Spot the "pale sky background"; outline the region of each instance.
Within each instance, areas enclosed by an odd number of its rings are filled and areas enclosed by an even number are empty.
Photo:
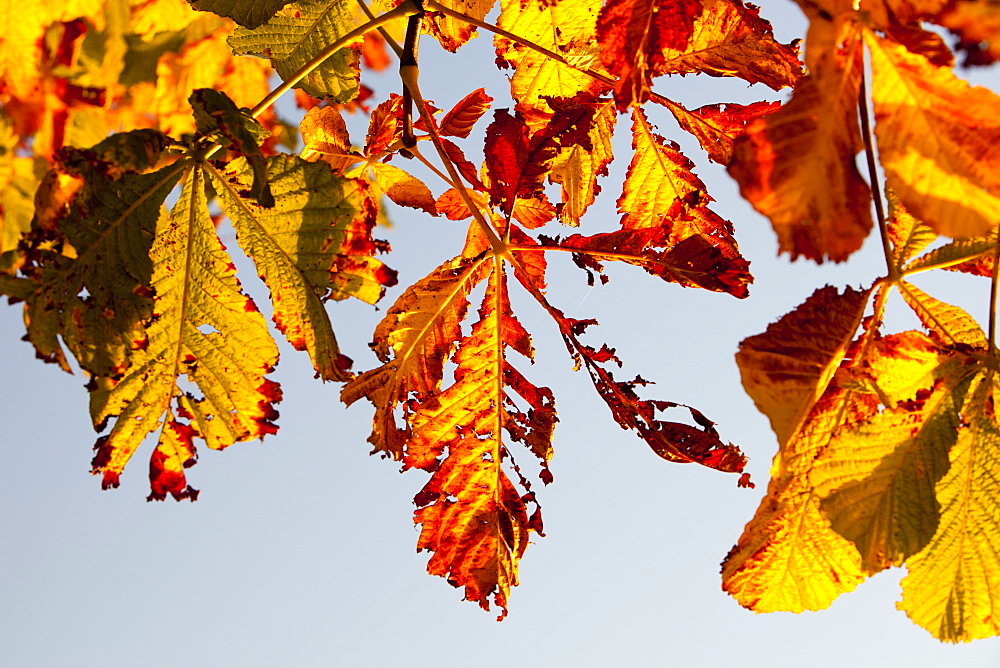
[[[412,498],[427,479],[422,471],[399,475],[397,464],[368,456],[369,405],[341,406],[338,385],[315,382],[306,357],[283,344],[277,375],[284,391],[278,436],[216,452],[202,446],[188,481],[202,492],[198,503],[146,503],[149,444],[130,462],[118,490],[101,492],[99,479],[88,475],[93,443],[83,379],[37,361],[22,337],[20,306],[0,311],[0,666],[495,666],[994,667],[1000,665],[1000,639],[957,646],[941,644],[894,609],[902,569],[883,572],[819,613],[754,615],[720,591],[719,565],[763,496],[777,442],[741,387],[733,356],[741,339],[759,332],[823,285],[866,287],[884,268],[875,237],[849,264],[819,266],[777,258],[771,226],[742,202],[724,170],[708,163],[660,108],[649,111],[661,134],[682,143],[716,200],[715,211],[732,221],[756,279],[748,301],[664,283],[632,267],[609,266],[610,284],[592,288],[567,258],[552,258],[550,301],[573,317],[600,319],[585,340],[614,346],[626,364],[619,377],[642,376],[657,383],[644,396],[691,404],[716,421],[723,438],[739,443],[749,457],[756,490],[737,489],[736,476],[662,461],[635,435],[621,431],[583,373],[574,373],[553,324],[527,300],[515,296],[517,313],[536,340],[537,364],[514,362],[533,383],[552,387],[560,417],[555,437],[554,484],[539,490],[547,536],[533,541],[521,563],[521,586],[512,591],[509,617],[500,624],[440,578],[425,574],[426,554],[416,554]],[[402,279],[381,304],[383,313],[405,287],[460,250],[465,225],[393,209],[394,230],[379,230],[396,248],[387,261]],[[481,38],[452,57],[439,57],[440,49],[426,40],[421,54],[424,93],[445,110],[475,87],[486,85],[500,106],[509,106],[488,38]],[[771,91],[717,78],[660,78],[656,90],[690,105],[775,98]],[[360,371],[376,364],[366,345],[381,313],[358,302],[330,305],[337,337]],[[618,222],[613,208],[627,159],[627,136],[617,138],[619,159],[582,231],[611,231]],[[959,299],[984,318],[989,291],[987,280],[948,275],[942,298]],[[790,2],[771,0],[762,9],[785,42],[804,33],[800,10]],[[240,279],[266,312],[266,293],[243,260]],[[379,99],[398,87],[393,75],[372,80]],[[464,146],[481,145],[484,120]],[[914,320],[900,317],[899,328],[913,327]],[[230,232],[224,243],[239,253]]]

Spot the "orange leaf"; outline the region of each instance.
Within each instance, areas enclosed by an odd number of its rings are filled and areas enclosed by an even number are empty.
[[[511,312],[502,265],[496,261],[477,321],[468,337],[463,338],[452,361],[456,364],[454,384],[421,404],[411,420],[413,433],[403,465],[433,470],[433,476],[415,498],[417,509],[414,520],[423,525],[417,547],[435,552],[428,563],[428,572],[446,577],[453,586],[465,588],[465,598],[489,609],[491,595],[504,617],[510,587],[517,585],[517,565],[527,545],[530,531],[542,532],[541,519],[537,509],[530,518],[525,503],[535,503],[530,484],[522,475],[501,435],[505,429],[513,439],[525,442],[542,461],[542,481],[551,481],[546,464],[551,455],[551,435],[556,419],[550,391],[536,388],[523,378],[506,359],[506,348],[511,348],[530,358],[534,355],[529,336]],[[523,491],[518,490],[503,469],[506,460],[517,474]],[[526,401],[531,417],[523,413],[515,401]]]
[[[399,205],[423,210],[432,215],[437,215],[434,198],[429,188],[419,179],[399,168],[389,164],[376,162],[369,165],[378,186],[390,200]]]
[[[956,50],[965,52],[964,66],[981,65],[988,65],[1000,60],[1000,12],[994,0],[964,0],[957,2],[952,2],[934,21],[960,37]]]
[[[346,126],[339,110],[329,107],[315,107],[307,112],[300,123],[300,130],[304,146],[300,156],[307,160],[320,159],[328,163],[337,174],[342,174],[347,168],[363,159],[352,147]]]
[[[664,50],[683,50],[691,40],[696,20],[704,10],[700,0],[610,0],[602,8],[597,26],[597,38],[601,48],[601,59],[608,71],[618,78],[615,87],[615,99],[619,110],[623,111],[634,103],[643,103],[648,97],[651,78]]]
[[[372,347],[384,364],[355,378],[343,388],[340,399],[349,405],[366,396],[376,408],[372,435],[369,439],[377,451],[397,459],[402,458],[405,444],[409,437],[409,426],[397,427],[395,412],[401,404],[404,418],[407,422],[414,409],[407,400],[413,395],[419,399],[429,397],[439,391],[444,365],[460,337],[460,322],[464,319],[468,306],[467,295],[482,278],[480,260],[476,258],[457,258],[442,265],[406,290],[388,311],[375,330]]]
[[[715,76],[737,76],[752,84],[763,83],[775,90],[794,86],[802,73],[796,45],[784,45],[775,41],[770,23],[760,17],[758,8],[738,0],[701,0],[704,8],[694,21],[690,39],[678,44],[664,44],[661,50],[649,60],[653,76],[664,74],[706,73]]]
[[[425,18],[425,29],[427,33],[434,36],[446,50],[454,52],[475,35],[477,28],[469,22],[452,18],[441,14],[429,13]],[[439,0],[441,4],[451,9],[481,21],[485,18],[495,4],[495,0]]]
[[[870,210],[870,189],[858,171],[854,157],[862,148],[856,106],[863,65],[859,41],[848,32],[842,36],[846,44],[846,54],[833,66],[825,65],[801,80],[789,102],[776,112],[750,123],[745,134],[736,141],[729,173],[740,185],[740,192],[759,212],[769,217],[778,236],[780,251],[789,253],[793,259],[802,256],[821,262],[826,258],[841,262],[861,246],[872,226]]]
[[[712,161],[727,166],[732,158],[735,140],[744,133],[747,125],[756,119],[764,117],[780,108],[780,103],[763,101],[745,105],[731,103],[706,105],[697,109],[689,110],[678,104],[670,102],[666,105],[674,116],[681,128],[695,136]]]
[[[470,93],[456,104],[454,108],[443,117],[438,130],[441,135],[450,135],[467,138],[472,128],[479,119],[489,108],[494,99],[487,94],[484,89],[480,88]]]
[[[984,88],[970,86],[947,68],[934,66],[926,58],[911,53],[899,45],[866,31],[865,38],[871,52],[873,79],[872,93],[880,160],[885,169],[887,184],[912,214],[942,234],[953,236],[982,235],[995,226],[1000,218],[1000,96]]]

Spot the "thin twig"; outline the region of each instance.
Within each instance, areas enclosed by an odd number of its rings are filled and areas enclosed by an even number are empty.
[[[1000,234],[998,234],[994,249],[993,258],[993,263],[991,275],[991,284],[990,305],[988,327],[988,333],[989,349],[991,356],[995,356],[997,352],[996,342],[997,314],[998,286],[1000,282]]]
[[[400,46],[381,24],[377,28],[379,33],[386,42],[395,53],[398,59],[402,54],[402,50]],[[363,11],[370,21],[375,21],[376,17],[372,12],[365,1],[366,0],[356,0]]]
[[[858,97],[858,110],[860,119],[861,131],[864,143],[871,190],[884,253],[889,274],[888,278],[893,284],[900,279],[899,269],[893,259],[892,247],[888,232],[888,228],[878,178],[877,169],[868,110],[868,104],[865,77],[863,73],[860,83]]]
[[[275,102],[282,95],[293,87],[327,59],[335,53],[360,38],[366,33],[397,18],[407,17],[420,11],[419,7],[411,0],[405,0],[393,9],[358,27],[342,36],[328,46],[304,65],[293,75],[272,91],[251,110],[251,116],[256,118]]]

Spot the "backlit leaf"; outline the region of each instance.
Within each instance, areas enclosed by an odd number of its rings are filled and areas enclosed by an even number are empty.
[[[873,98],[880,159],[886,171],[887,183],[910,212],[940,233],[950,236],[983,235],[1000,220],[1000,97],[988,90],[971,86],[954,76],[950,69],[935,66],[922,57],[908,52],[905,48],[866,32],[865,39],[871,52],[873,76]]]
[[[791,100],[776,112],[750,123],[744,135],[737,139],[728,172],[740,183],[740,192],[759,212],[769,217],[778,237],[780,250],[795,258],[801,255],[819,261],[829,258],[841,262],[859,248],[872,226],[869,187],[858,171],[854,157],[862,146],[857,124],[856,100],[862,73],[861,50],[855,46],[843,71],[817,78],[815,74],[803,78],[795,90]]]
[[[352,296],[372,304],[381,297],[385,285],[395,284],[395,274],[373,256],[382,248],[371,237],[375,214],[374,206],[362,182],[335,176],[324,163],[308,163],[292,156],[275,156],[268,161],[267,175],[275,194],[275,207],[263,208],[246,195],[252,170],[244,161],[234,162],[221,171],[209,168],[212,184],[245,252],[254,260],[258,272],[270,290],[275,324],[296,349],[308,351],[317,374],[325,380],[347,380],[350,361],[340,353],[323,301],[330,299],[343,299]]]
[[[768,327],[767,332],[744,339],[736,356],[744,387],[760,411],[768,417],[780,444],[788,443],[818,399],[822,396],[858,330],[869,293],[847,289],[843,295],[833,288],[828,286],[815,292],[803,304]]]
[[[152,269],[148,255],[160,206],[180,177],[183,169],[171,166],[148,174],[124,173],[118,178],[103,176],[110,167],[91,151],[77,150],[65,152],[64,161],[47,175],[39,188],[38,225],[29,240],[28,263],[21,271],[36,283],[35,293],[24,304],[29,337],[40,357],[68,369],[59,337],[84,369],[96,375],[115,376],[124,370],[131,350],[143,344],[142,324],[153,314],[149,285]]]
[[[201,11],[209,11],[225,17],[231,18],[239,25],[252,30],[267,22],[280,9],[292,0],[189,0],[194,8]]]
[[[752,279],[747,271],[747,264],[739,254],[731,225],[708,208],[711,201],[702,182],[692,171],[693,163],[681,153],[678,146],[657,135],[641,110],[633,110],[633,147],[635,151],[625,179],[623,192],[618,201],[618,209],[622,214],[621,225],[626,230],[656,230],[650,240],[655,245],[678,250],[687,242],[685,253],[688,257],[677,264],[691,263],[691,269],[716,272],[716,279],[725,274],[730,277],[710,289],[723,289],[739,297],[747,296],[747,285]],[[694,284],[710,285],[701,280],[694,279]],[[687,241],[696,236],[699,242]]]
[[[488,609],[491,595],[504,617],[510,588],[518,584],[517,565],[528,543],[530,531],[542,532],[541,517],[537,510],[530,517],[525,503],[534,503],[529,484],[521,475],[502,433],[506,430],[514,440],[525,440],[545,464],[551,455],[551,434],[556,419],[550,391],[536,388],[523,378],[506,359],[508,347],[530,358],[533,354],[529,336],[511,313],[502,265],[495,261],[479,316],[470,335],[462,340],[452,360],[456,364],[455,381],[447,389],[423,402],[410,421],[413,431],[404,464],[434,471],[432,478],[417,495],[415,521],[423,524],[417,550],[432,550],[428,572],[446,577],[452,585],[465,588],[465,597]],[[523,491],[519,491],[502,468],[506,461],[518,473]],[[516,401],[527,402],[534,419],[529,419],[518,407]],[[543,468],[543,479],[550,480],[547,469]]]
[[[645,102],[648,97],[652,75],[659,73],[656,66],[662,62],[662,51],[667,50],[682,50],[690,42],[696,20],[705,9],[699,0],[609,0],[601,10],[597,28],[597,39],[601,48],[600,58],[609,72],[616,77],[615,98],[619,110],[623,111],[633,104]]]
[[[833,288],[825,288],[773,325],[765,333],[745,340],[737,357],[746,390],[771,421],[780,446],[772,466],[768,490],[755,515],[723,563],[723,588],[743,605],[757,612],[818,610],[827,607],[837,596],[856,587],[864,578],[857,549],[832,529],[820,510],[820,499],[807,481],[815,457],[826,448],[834,434],[871,416],[877,405],[873,395],[845,389],[834,374],[846,356],[849,344],[860,324],[868,294],[849,290],[841,297]],[[825,323],[823,314],[833,308],[837,315]],[[849,366],[841,371],[845,381],[850,380]]]
[[[908,575],[902,579],[903,598],[897,605],[915,622],[941,640],[960,642],[997,635],[1000,631],[1000,603],[995,594],[1000,586],[1000,506],[996,492],[1000,484],[1000,431],[997,426],[994,402],[996,380],[992,370],[985,370],[976,377],[961,409],[963,425],[949,456],[950,468],[934,487],[941,510],[937,532],[922,551],[907,561]]]
[[[398,427],[395,412],[401,405],[404,421],[408,421],[413,409],[407,400],[412,396],[425,397],[438,393],[443,375],[443,367],[460,337],[460,322],[464,319],[468,306],[467,295],[482,278],[480,262],[473,258],[457,258],[442,265],[406,290],[388,311],[375,330],[372,347],[384,365],[360,375],[345,386],[341,395],[342,400],[349,405],[366,396],[376,408],[372,435],[369,439],[376,451],[400,460],[410,433],[408,426]]]
[[[833,530],[820,510],[820,500],[808,484],[808,474],[816,454],[825,447],[833,433],[870,414],[875,409],[870,395],[858,395],[831,385],[814,405],[805,423],[781,448],[772,465],[767,494],[722,565],[723,588],[742,605],[756,612],[819,610],[828,607],[839,594],[853,590],[865,577],[856,547]]]
[[[690,111],[682,106],[667,100],[665,104],[674,116],[681,128],[695,136],[712,161],[726,166],[732,159],[734,141],[745,131],[747,124],[780,108],[780,102],[759,102],[748,105],[741,105],[732,103],[708,105]]]
[[[601,0],[555,0],[547,3],[527,2],[503,2],[498,22],[500,27],[558,54],[578,68],[602,71],[600,48],[595,39],[597,16],[601,6]],[[532,109],[544,113],[551,111],[545,97],[573,98],[582,93],[595,97],[609,90],[609,86],[576,69],[568,67],[532,49],[498,35],[495,39],[498,58],[514,66],[516,70],[511,80],[511,94],[518,103],[518,109],[527,115],[529,122]]]
[[[889,407],[868,421],[839,432],[818,456],[810,471],[810,483],[822,499],[822,509],[836,531],[856,545],[861,555],[863,566],[868,573],[875,573],[891,565],[899,565],[926,545],[937,529],[939,512],[934,487],[948,469],[948,452],[955,442],[960,421],[959,413],[969,381],[969,372],[960,357],[942,352],[931,386],[921,387],[914,395]],[[915,345],[926,345],[917,337]]]
[[[237,28],[229,42],[237,55],[247,54],[269,58],[274,68],[282,78],[287,80],[331,43],[354,28],[350,5],[330,0],[295,0],[280,10],[266,23],[255,29]],[[296,85],[314,97],[331,99],[337,102],[347,102],[357,96],[359,89],[359,48],[361,40],[338,51],[321,64]]]
[[[449,51],[454,52],[473,37],[477,29],[469,22],[438,14],[432,14],[426,17],[425,29],[427,33],[436,37],[442,46]],[[438,0],[446,7],[478,20],[483,20],[495,4],[496,0]]]
[[[117,486],[123,469],[146,436],[160,429],[160,439],[151,469],[154,489],[152,498],[161,498],[168,491],[179,498],[191,496],[183,475],[170,460],[188,460],[176,453],[179,447],[189,447],[188,430],[216,449],[276,432],[274,404],[282,397],[277,384],[266,377],[277,361],[278,352],[261,314],[241,289],[230,260],[218,238],[208,212],[202,169],[194,167],[170,216],[161,215],[150,255],[153,265],[152,286],[156,293],[155,315],[149,327],[147,343],[132,353],[131,365],[119,379],[101,378],[92,398],[92,418],[99,429],[114,418],[112,430],[96,442],[93,472],[102,474],[104,488]],[[182,374],[202,392],[200,398],[187,391],[181,383]],[[164,486],[164,465],[172,472],[168,488]]]
[[[702,0],[703,9],[694,21],[690,38],[680,45],[665,43],[660,52],[652,55],[650,65],[653,75],[703,73],[715,76],[736,76],[752,84],[763,83],[775,90],[794,86],[801,74],[801,66],[797,54],[797,46],[780,44],[774,38],[770,24],[759,16],[758,8],[738,0]]]

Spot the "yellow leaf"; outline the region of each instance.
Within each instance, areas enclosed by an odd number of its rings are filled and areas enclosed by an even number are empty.
[[[315,107],[307,112],[300,123],[300,130],[304,146],[300,154],[306,160],[322,160],[331,166],[336,173],[341,174],[352,165],[365,159],[352,148],[345,122],[338,109],[331,107]]]
[[[597,16],[602,0],[555,0],[545,3],[503,2],[498,22],[500,27],[554,52],[559,54],[578,67],[603,72],[598,44],[595,37]],[[517,68],[511,80],[511,92],[529,123],[533,127],[532,110],[552,111],[544,96],[572,98],[583,92],[596,97],[611,88],[588,75],[498,35],[495,39],[498,56]]]
[[[936,240],[938,235],[927,225],[911,215],[899,201],[894,192],[887,190],[886,197],[889,212],[888,233],[893,250],[892,254],[893,262],[897,269],[901,271],[906,263]]]
[[[26,100],[31,98],[39,84],[39,70],[42,53],[41,41],[50,19],[45,3],[37,1],[27,3],[10,0],[1,0],[0,5],[0,78],[3,82],[4,94],[3,99],[6,104],[7,95]]]
[[[252,55],[268,58],[280,76],[287,81],[308,62],[331,44],[354,28],[352,4],[322,0],[295,0],[280,10],[264,24],[253,30],[237,27],[229,41],[236,55]],[[320,64],[296,85],[314,97],[331,98],[337,102],[348,102],[357,96],[359,89],[359,48],[362,41],[360,37],[355,43],[339,50]]]
[[[758,612],[815,610],[827,607],[839,594],[854,589],[864,578],[857,549],[833,530],[820,510],[820,500],[807,480],[816,455],[822,452],[836,432],[860,421],[874,411],[875,403],[870,394],[860,394],[844,388],[834,376],[860,323],[869,293],[850,290],[841,298],[833,288],[824,288],[765,332],[744,342],[737,357],[745,387],[760,409],[770,418],[781,445],[773,463],[767,495],[723,565],[723,588],[745,606]],[[844,381],[852,379],[845,370]]]
[[[833,531],[820,509],[820,500],[808,485],[808,474],[813,460],[829,440],[832,433],[846,425],[849,416],[858,411],[857,396],[852,392],[833,387],[815,405],[805,425],[781,449],[775,459],[767,492],[754,517],[746,526],[736,546],[730,551],[722,565],[723,589],[735,597],[740,604],[757,612],[819,610],[828,607],[839,594],[853,590],[865,577],[858,552],[854,545]]]
[[[911,213],[941,234],[956,237],[986,234],[1000,219],[1000,96],[984,88],[972,87],[955,76],[949,68],[932,65],[926,58],[911,53],[903,47],[866,30],[865,39],[870,49],[873,76],[872,91],[879,155],[886,172],[887,184]]]
[[[950,467],[946,475],[937,482],[936,494],[942,510],[937,532],[922,551],[907,561],[908,574],[902,581],[903,597],[898,606],[915,622],[941,640],[963,642],[1000,634],[1000,519],[1000,430],[997,425],[994,403],[996,381],[992,369],[976,377],[962,411],[963,423],[957,442],[950,452]]]
[[[929,331],[946,344],[967,344],[984,350],[987,346],[987,337],[974,318],[961,308],[941,301],[927,294],[912,284],[904,281],[898,285],[901,295]]]
[[[278,351],[256,306],[242,291],[230,259],[217,236],[209,214],[201,168],[190,170],[185,186],[170,216],[160,216],[150,256],[153,262],[152,285],[156,292],[155,315],[148,328],[146,344],[133,352],[130,366],[119,379],[101,378],[92,399],[92,414],[96,426],[115,418],[114,427],[95,445],[94,472],[103,474],[103,487],[117,487],[120,474],[145,437],[162,426],[158,453],[177,448],[177,429],[188,429],[216,449],[276,432],[274,403],[281,400],[277,384],[265,377],[277,362]],[[203,396],[198,399],[181,388],[181,374],[198,387]]]
[[[593,202],[601,189],[597,182],[598,175],[607,175],[607,166],[613,158],[611,140],[615,125],[616,115],[613,101],[606,101],[598,104],[594,112],[594,118],[588,133],[591,145],[588,150],[578,144],[567,147],[562,147],[551,163],[549,178],[551,182],[561,184],[562,207],[559,212],[560,221],[566,225],[578,226],[583,215]]]
[[[941,350],[931,384],[920,388],[912,397],[894,404],[872,419],[836,434],[816,459],[809,474],[810,484],[822,500],[822,509],[836,531],[856,545],[861,555],[864,568],[870,575],[892,565],[899,565],[926,545],[937,528],[940,513],[933,486],[948,470],[948,451],[955,442],[960,421],[959,411],[968,385],[970,368],[964,364],[969,359]],[[880,373],[900,373],[890,365]]]
[[[254,174],[244,160],[234,161],[221,172],[209,167],[213,185],[224,210],[231,220],[241,247],[254,260],[258,273],[270,290],[275,324],[295,349],[308,351],[317,374],[325,380],[346,380],[349,361],[340,352],[323,302],[327,299],[344,299],[351,296],[373,304],[383,295],[385,285],[395,284],[395,273],[374,257],[381,247],[371,237],[375,216],[375,208],[364,182],[335,176],[324,163],[309,163],[292,156],[280,155],[268,160],[267,177],[275,197],[275,206],[266,209],[246,195]]]
[[[420,179],[397,167],[386,163],[375,162],[368,165],[380,190],[391,200],[399,205],[420,209],[433,215],[437,215],[434,197],[430,190]]]

